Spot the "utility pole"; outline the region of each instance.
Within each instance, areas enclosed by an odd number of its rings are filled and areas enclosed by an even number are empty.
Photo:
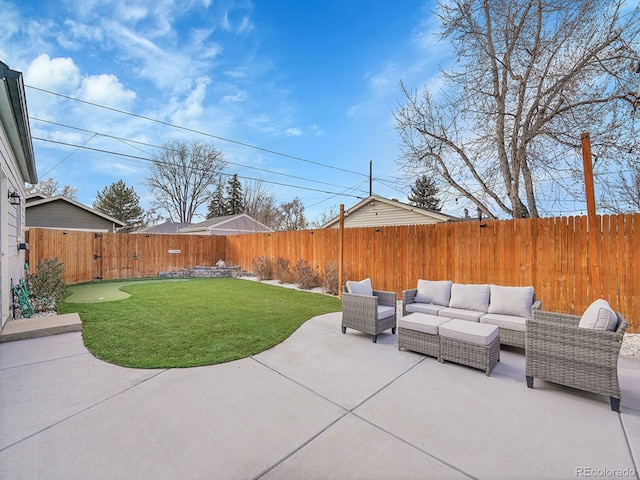
[[[372,160],[370,160],[369,179],[369,195],[371,198],[372,194]]]

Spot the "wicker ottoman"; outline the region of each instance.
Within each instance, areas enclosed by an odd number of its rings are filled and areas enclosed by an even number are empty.
[[[438,358],[440,361],[440,339],[438,334],[440,325],[451,321],[447,318],[421,313],[412,313],[401,318],[398,322],[398,349],[401,350],[402,348]]]
[[[439,330],[441,354],[440,361],[446,360],[483,370],[488,377],[500,358],[500,341],[498,326],[454,319],[440,326]]]

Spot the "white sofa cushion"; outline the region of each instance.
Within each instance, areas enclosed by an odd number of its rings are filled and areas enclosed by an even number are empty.
[[[452,320],[439,327],[439,334],[444,337],[484,346],[490,345],[499,335],[498,327],[493,325],[469,322],[462,320]]]
[[[365,279],[359,282],[353,281],[347,281],[346,285],[348,293],[355,294],[373,296],[373,291],[370,277]]]
[[[532,307],[534,291],[533,286],[521,287],[506,286],[490,285],[490,301],[488,309],[488,313],[504,315],[517,316],[527,318],[531,318],[532,314]]]
[[[439,305],[445,306],[449,306],[449,304],[451,293],[452,281],[431,281],[418,279],[417,292],[415,298],[415,302]]]
[[[447,308],[446,306],[427,303],[411,303],[406,305],[406,311],[409,313],[414,313],[416,312],[433,315],[439,315],[439,313],[442,309]]]
[[[395,307],[387,306],[382,305],[377,307],[378,317],[379,320],[387,318],[392,316],[396,314],[396,310]]]
[[[459,309],[477,311],[487,313],[489,304],[490,294],[490,286],[487,284],[468,284],[470,285],[453,283],[451,289],[451,297],[449,307]]]
[[[441,310],[437,313],[441,316],[450,318],[455,319],[465,320],[471,322],[479,322],[481,317],[486,314],[485,312],[446,307]]]
[[[514,331],[526,332],[526,324],[527,318],[519,316],[496,314],[489,313],[484,315],[480,319],[480,323],[495,325],[501,328]]]
[[[398,320],[398,327],[433,335],[438,335],[439,330],[439,326],[450,321],[450,319],[433,315],[418,313],[407,315]]]
[[[615,331],[617,324],[617,315],[606,300],[602,299],[598,299],[589,306],[580,319],[578,326],[582,328],[601,330]]]

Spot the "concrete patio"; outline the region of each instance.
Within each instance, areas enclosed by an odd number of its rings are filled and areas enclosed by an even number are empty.
[[[620,357],[619,372],[622,390],[621,413],[611,412],[608,399],[536,380],[534,389],[527,389],[524,376],[525,358],[519,349],[502,349],[501,359],[489,378],[476,370],[397,349],[397,336],[383,333],[373,345],[370,337],[351,330],[341,334],[339,312],[312,318],[283,343],[254,357],[215,366],[164,370],[134,370],[111,365],[94,358],[83,345],[81,333],[76,332],[0,344],[0,478],[7,479],[303,479],[400,479],[445,478],[514,479],[637,478],[640,465],[640,358]]]

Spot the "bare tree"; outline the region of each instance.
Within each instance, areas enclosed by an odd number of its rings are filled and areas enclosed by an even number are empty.
[[[52,197],[57,195],[61,195],[73,200],[76,199],[78,188],[66,184],[60,191],[59,184],[52,176],[34,185],[30,185],[27,189],[27,194],[39,194],[45,197]]]
[[[199,207],[207,202],[210,196],[208,189],[210,185],[215,185],[216,179],[226,166],[222,152],[218,151],[213,145],[198,143],[186,144],[181,142],[173,141],[164,144],[162,149],[159,153],[154,155],[150,176],[146,178],[146,184],[155,198],[151,205],[167,211],[171,220],[183,223],[191,223],[193,217]]]
[[[608,195],[603,200],[603,207],[611,210],[616,213],[640,212],[640,164],[636,163],[631,166],[629,170],[618,174],[618,178],[610,183],[609,188],[605,189]]]
[[[339,212],[336,208],[332,207],[327,211],[323,212],[313,221],[308,224],[312,228],[320,228],[330,221],[339,216]]]
[[[244,183],[244,201],[245,213],[261,223],[276,230],[280,224],[281,218],[281,214],[276,203],[276,195],[268,192],[263,181],[259,180],[252,180]]]
[[[640,7],[620,0],[452,0],[440,3],[438,15],[442,25],[441,37],[452,42],[458,60],[452,69],[440,72],[446,85],[442,93],[425,90],[421,94],[401,84],[403,99],[395,114],[403,150],[403,167],[414,176],[424,174],[437,180],[449,195],[465,199],[491,218],[506,214],[515,218],[539,215],[538,197],[547,197],[553,190],[553,182],[572,186],[581,167],[578,154],[581,132],[589,131],[600,171],[607,171],[615,161],[616,151],[633,149],[638,144],[630,115],[635,96],[632,63],[638,58],[637,43],[640,38]]]
[[[307,222],[304,213],[304,207],[301,200],[297,197],[290,202],[282,203],[280,206],[280,210],[282,214],[280,224],[277,229],[285,231],[294,230],[302,230],[307,228]]]

